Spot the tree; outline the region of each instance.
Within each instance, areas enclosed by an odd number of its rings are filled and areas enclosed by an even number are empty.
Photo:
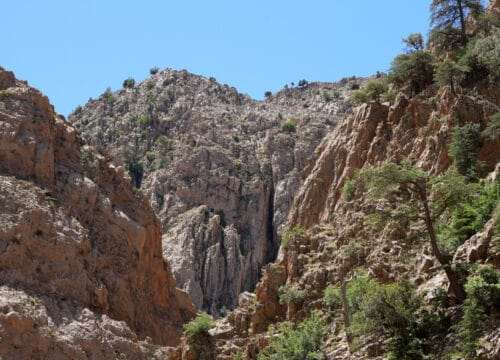
[[[465,178],[452,169],[443,175],[434,177],[429,176],[420,169],[413,167],[408,160],[404,160],[399,163],[387,163],[379,167],[365,169],[358,174],[358,179],[362,179],[366,185],[372,198],[381,199],[397,196],[405,199],[400,202],[399,210],[394,212],[386,209],[381,210],[384,218],[403,218],[412,221],[420,221],[424,223],[426,235],[430,243],[433,254],[444,270],[450,283],[450,288],[458,301],[462,302],[465,298],[464,282],[457,269],[452,266],[452,257],[443,251],[438,244],[436,229],[436,222],[444,215],[460,207],[472,199],[478,190],[477,185],[465,182]]]
[[[359,103],[364,103],[369,101],[373,101],[380,102],[380,98],[383,93],[387,92],[389,88],[387,82],[381,79],[373,79],[368,81],[362,89],[354,91],[352,95],[352,100],[356,103],[361,104]]]
[[[130,78],[125,79],[123,83],[123,87],[128,88],[133,88],[135,84],[135,80],[133,78],[129,77]]]
[[[443,86],[449,85],[453,94],[456,94],[455,84],[464,78],[466,73],[470,70],[467,66],[459,64],[452,60],[449,59],[439,64],[434,75],[434,80],[438,85]]]
[[[477,152],[481,143],[481,138],[480,125],[475,123],[467,123],[462,126],[456,126],[453,131],[449,151],[449,155],[453,158],[455,167],[460,174],[465,176],[469,180],[476,180],[479,171],[480,165],[477,159]]]
[[[389,74],[389,80],[394,83],[394,85],[400,88],[403,87],[408,87],[412,94],[410,95],[416,94],[423,90],[427,86],[432,84],[434,68],[434,58],[429,52],[423,51],[414,51],[408,54],[400,54],[393,60]]]
[[[482,10],[482,6],[480,0],[433,0],[430,6],[431,18],[431,25],[434,25],[436,30],[453,37],[456,33],[452,30],[459,28],[458,36],[463,47],[467,44],[466,25],[466,19],[469,13],[479,14]]]
[[[127,146],[123,151],[123,159],[124,163],[132,178],[134,184],[136,188],[140,188],[142,179],[144,172],[143,166],[140,161],[140,157],[139,150],[136,146],[132,148]]]
[[[406,53],[410,53],[414,51],[423,51],[424,49],[424,43],[422,34],[418,33],[412,33],[406,38],[402,39],[402,40],[406,45]]]

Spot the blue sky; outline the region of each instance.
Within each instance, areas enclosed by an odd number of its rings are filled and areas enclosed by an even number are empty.
[[[387,70],[393,57],[402,51],[401,39],[410,33],[419,32],[426,34],[429,26],[429,0],[310,0],[306,1],[286,0],[187,0],[181,1],[159,0],[79,0],[24,0],[20,1],[2,1],[2,43],[0,47],[0,64],[48,95],[58,112],[67,115],[78,105],[98,96],[109,86],[114,90],[121,87],[123,80],[131,76],[138,82],[148,77],[150,67],[182,69],[216,79],[258,99],[262,98],[265,91],[278,91],[286,84],[303,78],[312,81],[334,81],[346,76],[364,76]]]

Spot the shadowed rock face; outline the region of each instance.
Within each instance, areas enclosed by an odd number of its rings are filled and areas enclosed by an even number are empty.
[[[0,68],[0,194],[0,335],[0,358],[30,358],[35,354],[43,358],[114,358],[120,353],[135,358],[145,358],[160,345],[172,345],[178,343],[182,330],[181,325],[195,313],[186,293],[176,289],[169,265],[162,259],[160,223],[145,198],[130,186],[130,178],[124,177],[123,169],[116,168],[86,146],[74,129],[55,113],[47,98],[24,82],[16,80],[13,74]]]
[[[76,110],[69,119],[91,143],[109,152],[116,164],[131,165],[130,151],[137,155],[132,162],[141,165],[143,172],[137,171],[138,166],[128,166],[132,176],[137,173],[141,190],[146,194],[162,222],[164,256],[171,262],[178,285],[189,292],[195,304],[213,313],[224,307],[233,308],[241,291],[253,289],[258,280],[261,267],[276,257],[281,233],[300,182],[300,173],[306,166],[316,147],[337,121],[351,107],[346,98],[350,93],[351,84],[362,80],[345,80],[341,83],[314,83],[302,88],[285,89],[263,101],[256,101],[216,81],[182,71],[164,70],[132,88],[107,93]],[[285,131],[281,125],[288,121],[297,123],[295,130]]]

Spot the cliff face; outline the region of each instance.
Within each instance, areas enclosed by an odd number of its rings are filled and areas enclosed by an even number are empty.
[[[479,124],[484,130],[489,117],[498,112],[497,95],[480,97],[480,101],[471,94],[453,96],[448,88],[440,90],[437,94],[423,94],[410,100],[401,95],[391,107],[376,103],[366,104],[356,109],[355,113],[340,123],[322,144],[316,150],[316,155],[304,173],[304,183],[297,195],[290,213],[290,227],[297,226],[309,227],[315,224],[326,221],[330,215],[338,211],[342,207],[341,191],[345,181],[353,177],[356,170],[366,167],[378,165],[386,161],[398,161],[407,156],[416,166],[434,174],[440,174],[450,166],[451,162],[448,153],[452,130],[460,121]],[[484,142],[478,150],[478,160],[484,163],[484,172],[493,170],[498,160],[499,139],[491,139]],[[428,99],[435,95],[433,102]]]
[[[357,170],[406,157],[430,174],[441,174],[451,165],[448,150],[454,127],[459,121],[479,124],[483,130],[489,117],[500,110],[495,96],[485,96],[464,92],[460,95],[453,96],[447,88],[429,88],[426,93],[408,100],[402,93],[393,105],[375,103],[365,104],[355,109],[353,114],[338,122],[337,126],[318,147],[303,173],[303,183],[297,192],[288,223],[289,229],[302,228],[281,248],[277,261],[264,267],[262,279],[257,285],[255,294],[244,293],[240,297],[240,306],[219,322],[202,345],[185,340],[173,359],[186,359],[203,351],[211,351],[218,354],[220,359],[232,359],[235,354],[235,346],[249,359],[255,359],[269,341],[268,327],[286,320],[301,321],[315,309],[323,309],[328,326],[328,338],[324,349],[328,359],[382,359],[381,339],[368,340],[354,355],[350,352],[345,333],[338,325],[341,321],[339,313],[332,312],[323,299],[326,287],[340,284],[344,275],[363,269],[381,284],[409,278],[416,285],[418,293],[427,299],[434,299],[433,290],[448,288],[447,280],[434,257],[427,242],[421,238],[419,226],[395,221],[380,229],[367,225],[367,217],[378,205],[360,193],[354,193],[355,201],[346,202],[340,195],[344,182],[353,177]],[[455,252],[455,261],[467,263],[489,263],[498,268],[500,249],[493,244],[499,240],[494,231],[494,221],[490,220],[479,233],[469,239]],[[498,168],[500,136],[483,140],[477,152],[478,159],[483,162],[485,174],[493,170],[493,177],[498,176]],[[500,353],[498,346],[498,332],[487,333],[483,339],[489,345],[480,351],[485,359],[495,359]],[[279,300],[283,287],[305,290],[304,298],[287,304]],[[451,351],[454,337],[449,335],[444,346],[442,342],[433,350],[435,358],[445,358]],[[487,321],[499,323],[494,314]]]
[[[75,111],[68,119],[97,147],[106,147],[116,164],[125,164],[162,221],[164,255],[170,261],[179,286],[188,291],[196,305],[216,314],[223,307],[234,308],[240,293],[245,290],[252,290],[258,280],[260,268],[276,257],[282,230],[300,182],[300,173],[315,148],[336,122],[351,107],[347,100],[353,84],[364,80],[345,79],[342,83],[316,83],[298,88],[285,89],[261,102],[255,101],[227,86],[218,84],[214,79],[208,79],[181,71],[163,70],[141,83],[114,93],[108,92]],[[138,156],[130,160],[130,150]],[[290,128],[281,128],[284,123],[291,124]]]
[[[12,73],[0,68],[0,281],[0,358],[113,358],[121,354],[135,358],[153,356],[159,345],[173,345],[179,341],[182,323],[194,315],[194,309],[186,294],[177,289],[169,265],[162,259],[160,224],[146,199],[130,186],[130,179],[124,176],[124,170],[113,166],[85,145],[74,129],[55,113],[47,98],[24,82],[15,79]]]

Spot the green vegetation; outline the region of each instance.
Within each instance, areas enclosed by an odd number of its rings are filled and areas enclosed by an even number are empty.
[[[297,123],[297,121],[292,119],[291,119],[282,123],[281,126],[282,131],[289,133],[292,133],[296,131]]]
[[[108,87],[104,93],[103,92],[103,96],[105,100],[106,104],[110,105],[114,103],[116,100],[116,95],[110,90],[112,89]]]
[[[462,243],[476,233],[482,230],[485,223],[491,218],[496,206],[500,200],[500,183],[496,181],[490,184],[485,184],[479,183],[474,185],[470,184],[467,186],[476,188],[476,196],[472,197],[468,202],[465,202],[445,216],[438,224],[438,234],[440,244],[451,253],[455,251]]]
[[[467,297],[462,305],[463,313],[463,317],[456,327],[461,340],[458,345],[461,355],[468,359],[475,358],[475,351],[478,346],[478,340],[491,325],[485,321],[494,309],[498,309],[500,305],[500,272],[489,265],[478,265],[475,271],[475,274],[469,277],[465,286]]]
[[[438,235],[436,229],[438,223],[444,216],[460,209],[478,194],[478,185],[468,183],[465,178],[452,169],[440,176],[430,177],[420,169],[413,167],[407,159],[398,164],[394,163],[387,163],[379,167],[366,169],[360,172],[358,178],[363,180],[369,190],[369,195],[376,199],[387,199],[397,194],[406,200],[401,200],[398,211],[389,208],[377,211],[381,213],[381,219],[387,220],[393,218],[405,219],[405,221],[423,221],[433,254],[444,269],[450,283],[451,290],[460,303],[465,299],[465,293],[463,279],[456,269],[451,267],[451,256],[445,252],[438,244]]]
[[[168,152],[173,150],[174,148],[174,140],[170,139],[163,135],[162,135],[158,137],[154,143],[155,147],[161,152]]]
[[[467,180],[472,180],[476,179],[480,168],[477,158],[477,152],[481,142],[480,125],[473,123],[468,123],[463,126],[456,126],[453,132],[452,139],[449,149],[449,155],[454,159],[454,165],[459,173],[467,178]]]
[[[158,73],[159,69],[158,67],[151,67],[149,71],[151,75],[154,75]]]
[[[389,87],[385,79],[372,79],[367,82],[365,86],[361,89],[354,91],[351,98],[356,104],[366,103],[372,101],[380,102],[381,95],[388,91]]]
[[[215,326],[214,322],[208,314],[202,312],[197,315],[193,320],[188,323],[183,325],[183,328],[186,335],[191,338],[195,338],[200,335],[206,333]]]
[[[344,201],[349,202],[353,200],[354,198],[356,187],[356,179],[348,179],[350,180],[346,180],[342,189],[342,197]]]
[[[279,289],[279,298],[280,304],[299,304],[303,302],[307,298],[308,294],[306,290],[301,290],[298,285],[292,284],[288,284],[286,285],[282,285]]]
[[[298,88],[301,89],[305,89],[309,86],[309,82],[307,80],[303,79],[301,81],[300,79],[297,85]]]
[[[297,226],[293,228],[284,232],[283,231],[281,245],[285,250],[289,246],[291,241],[294,241],[296,237],[304,234],[305,233],[305,229],[301,227]]]
[[[402,42],[406,44],[406,52],[409,53],[416,51],[423,51],[424,49],[424,42],[422,34],[418,33],[415,33],[411,34],[402,40]]]
[[[340,309],[342,305],[341,294],[341,289],[335,286],[331,285],[326,288],[325,287],[324,293],[323,300],[326,306],[331,310],[333,310]]]
[[[422,341],[425,336],[418,320],[418,312],[420,305],[420,299],[416,296],[412,287],[406,282],[399,282],[385,285],[379,284],[374,280],[370,280],[365,277],[359,277],[350,283],[348,289],[348,297],[352,319],[350,329],[355,337],[354,348],[369,334],[378,336],[383,335],[388,336],[389,340],[385,348],[388,359],[422,359]]]
[[[389,79],[397,88],[407,88],[411,93],[411,95],[416,94],[420,92],[433,82],[434,62],[434,58],[430,53],[423,51],[414,51],[407,54],[400,54],[392,61],[389,73]]]
[[[489,140],[493,140],[499,136],[500,136],[500,112],[497,112],[497,113],[491,116],[490,115],[489,121],[485,129],[482,131],[481,135],[484,139]]]
[[[324,359],[325,355],[322,349],[324,334],[325,323],[318,312],[313,312],[307,319],[295,325],[288,322],[283,323],[276,329],[276,336],[272,336],[269,341],[269,345],[257,356],[257,360],[315,360]]]
[[[448,59],[438,65],[435,72],[434,77],[434,82],[440,86],[450,85],[451,91],[456,94],[455,85],[465,78],[466,74],[470,69],[468,66],[459,64],[452,60]]]
[[[140,187],[142,179],[144,173],[144,169],[142,163],[140,162],[140,158],[139,151],[137,147],[130,147],[126,146],[123,151],[123,159],[124,163],[132,178],[134,184],[136,188]]]
[[[469,13],[472,13],[477,16],[482,10],[482,8],[480,0],[433,0],[430,6],[431,18],[431,25],[434,25],[433,31],[444,35],[444,37],[447,41],[454,42],[458,42],[463,46],[465,46],[468,40],[466,32],[466,20]]]
[[[125,81],[124,79],[123,86],[125,88],[133,88],[135,85],[135,81],[134,79],[129,77]]]
[[[9,97],[11,95],[11,91],[8,89],[2,89],[4,90],[0,90],[0,97]]]
[[[168,87],[166,91],[168,99],[172,103],[175,98],[175,91],[172,87]]]
[[[155,153],[152,151],[148,151],[146,154],[146,158],[150,163],[154,161],[155,159]]]
[[[272,96],[272,92],[270,91],[266,91],[264,94],[265,98],[268,98]]]
[[[148,114],[142,114],[144,115],[140,115],[137,119],[139,123],[143,128],[151,123],[151,116]]]

